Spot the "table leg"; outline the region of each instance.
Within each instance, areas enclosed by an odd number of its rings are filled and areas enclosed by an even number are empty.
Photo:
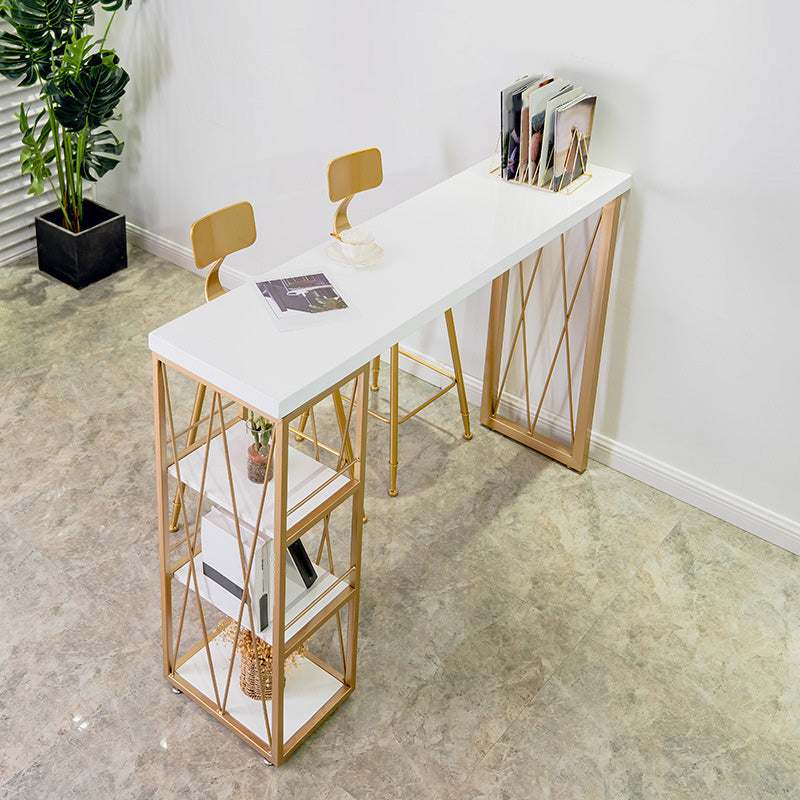
[[[399,389],[398,385],[399,375],[399,345],[395,344],[390,351],[390,449],[389,466],[390,476],[388,494],[392,496],[398,496],[398,491],[396,485],[397,479],[398,457],[398,445]]]
[[[454,374],[464,429],[464,439],[468,440],[472,439],[473,434],[471,433],[468,407],[464,385],[464,381],[453,316],[452,309],[448,309],[445,313],[446,323],[451,353]]]
[[[533,412],[529,391],[526,387],[527,418],[532,421],[526,425],[500,414],[500,407],[512,357],[518,342],[522,341],[525,350],[525,315],[527,300],[536,272],[531,279],[506,361],[503,366],[503,344],[508,298],[509,272],[493,281],[488,330],[481,411],[481,423],[554,459],[579,472],[583,472],[587,466],[591,432],[614,254],[622,199],[618,197],[603,207],[570,302],[564,294],[564,317],[562,330],[544,387],[538,394],[538,403]],[[535,430],[540,421],[543,404],[562,346],[568,338],[570,317],[596,240],[597,249],[586,341],[577,407],[577,413],[573,413],[571,404],[568,436],[571,441],[564,443]],[[567,381],[571,386],[571,365],[567,364]]]

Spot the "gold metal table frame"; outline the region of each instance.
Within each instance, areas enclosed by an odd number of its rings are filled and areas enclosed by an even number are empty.
[[[573,289],[568,288],[565,233],[560,235],[561,291],[561,310],[563,323],[546,379],[541,387],[533,387],[528,368],[528,336],[527,311],[542,259],[542,248],[537,252],[530,280],[524,283],[522,262],[493,281],[491,295],[480,420],[482,424],[538,451],[581,473],[587,465],[600,361],[622,198],[620,196],[602,207]],[[567,356],[560,361],[565,364],[569,403],[569,442],[562,442],[541,432],[542,411],[562,349]],[[596,254],[592,284],[591,300],[577,405],[573,400],[572,350],[574,343],[570,341],[570,323],[578,295],[583,285],[593,250]],[[500,410],[514,357],[521,349],[524,372],[525,396],[525,422],[503,416]],[[514,331],[504,360],[504,335],[509,304],[509,285],[516,270],[519,280],[520,310],[512,325]]]

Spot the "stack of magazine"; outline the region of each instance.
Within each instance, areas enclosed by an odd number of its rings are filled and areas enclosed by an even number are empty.
[[[588,171],[588,151],[597,98],[565,79],[544,74],[526,76],[501,91],[501,176],[505,179],[558,191]]]

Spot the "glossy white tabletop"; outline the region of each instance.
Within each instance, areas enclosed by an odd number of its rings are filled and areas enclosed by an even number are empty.
[[[359,226],[372,232],[385,254],[376,266],[360,268],[337,263],[326,256],[325,249],[331,241],[327,231],[320,233],[320,246],[289,261],[266,275],[274,278],[323,272],[358,312],[358,319],[280,333],[254,283],[246,284],[154,330],[148,338],[151,351],[270,416],[282,418],[501,274],[507,269],[629,189],[632,179],[626,174],[592,164],[593,177],[569,195],[555,194],[509,183],[489,174],[488,160],[462,172]]]

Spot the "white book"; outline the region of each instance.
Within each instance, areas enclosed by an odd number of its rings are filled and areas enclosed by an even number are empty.
[[[256,533],[252,527],[240,521],[239,526],[243,553],[240,553],[234,518],[221,509],[215,507],[201,519],[202,570],[206,583],[209,598],[214,605],[234,620],[238,618],[245,580],[245,572]],[[272,538],[263,534],[258,535],[249,583],[249,596],[256,632],[260,633],[269,626],[274,593],[273,548]],[[287,607],[305,591],[305,586],[291,558],[286,558],[286,603]],[[250,628],[248,611],[245,606],[242,618],[243,627]]]
[[[532,93],[553,80],[552,76],[542,74],[534,77],[531,82],[520,94],[521,108],[519,126],[519,154],[517,167],[514,179],[522,181],[528,181],[529,152],[530,142],[530,118],[529,99]]]
[[[551,182],[553,174],[553,167],[552,160],[554,153],[554,121],[556,109],[581,95],[583,91],[582,87],[571,87],[563,91],[547,102],[545,113],[541,159],[538,178],[538,186],[545,187]]]

